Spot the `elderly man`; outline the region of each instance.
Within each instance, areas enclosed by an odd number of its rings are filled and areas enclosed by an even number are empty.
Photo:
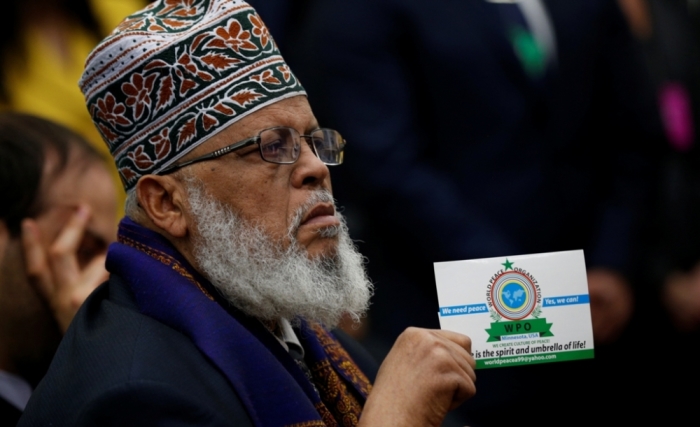
[[[86,141],[68,129],[34,116],[6,112],[0,114],[0,193],[3,199],[0,209],[0,425],[16,425],[33,389],[44,374],[62,336],[78,308],[89,293],[107,278],[104,263],[107,246],[116,236],[116,197],[112,180],[102,158]]]
[[[332,197],[328,165],[342,164],[345,142],[338,132],[318,126],[301,86],[283,60],[257,13],[245,2],[226,0],[178,1],[163,0],[126,19],[89,57],[81,83],[92,117],[111,150],[127,191],[127,216],[120,225],[118,243],[111,246],[106,260],[111,279],[88,299],[64,339],[49,372],[31,400],[20,425],[167,425],[266,426],[439,425],[447,412],[475,393],[473,365],[468,337],[449,332],[410,329],[401,336],[379,370],[372,387],[373,365],[357,346],[340,332],[330,332],[342,316],[358,319],[365,312],[372,289]]]

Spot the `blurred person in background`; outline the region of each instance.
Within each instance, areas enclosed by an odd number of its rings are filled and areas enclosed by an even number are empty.
[[[697,219],[700,214],[700,177],[698,167],[700,161],[698,125],[700,121],[700,3],[686,0],[619,0],[633,33],[641,43],[652,78],[659,110],[664,127],[667,143],[664,155],[660,157],[661,177],[657,191],[658,198],[654,227],[657,240],[651,257],[653,269],[652,276],[657,283],[663,283],[662,296],[672,320],[679,331],[691,332],[700,326],[700,269],[697,264],[700,257],[700,226]]]
[[[635,320],[639,327],[639,339],[649,336],[657,337],[658,348],[672,349],[674,363],[668,365],[658,382],[664,392],[657,400],[661,406],[675,408],[666,420],[683,422],[694,415],[694,395],[685,391],[681,384],[694,384],[700,380],[700,370],[696,365],[695,349],[700,333],[700,200],[700,135],[698,129],[700,122],[700,2],[693,0],[620,0],[620,4],[626,16],[633,33],[640,43],[652,78],[656,99],[666,138],[665,149],[656,160],[660,169],[660,178],[655,188],[654,216],[648,230],[646,287],[650,290],[638,298],[644,314]]]
[[[84,101],[76,83],[81,76],[85,58],[100,39],[109,33],[125,16],[146,4],[147,0],[7,0],[3,5],[4,11],[0,16],[0,107],[14,111],[38,115],[66,126],[84,136],[105,156],[109,155],[85,108]],[[109,165],[113,175],[115,189],[121,188],[116,171]],[[119,205],[123,204],[124,195],[119,191]]]
[[[82,302],[107,276],[104,263],[107,246],[116,238],[116,196],[110,175],[102,156],[81,137],[64,127],[35,116],[16,113],[0,113],[0,192],[3,202],[0,208],[0,426],[16,425],[32,390],[45,373],[61,338]]]

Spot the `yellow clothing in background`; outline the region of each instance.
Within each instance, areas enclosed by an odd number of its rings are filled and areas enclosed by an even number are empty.
[[[66,35],[68,54],[56,52],[52,44],[45,40],[45,36],[34,28],[25,30],[23,40],[25,57],[23,61],[15,61],[2,73],[8,93],[9,103],[5,106],[12,110],[37,115],[67,126],[85,137],[107,158],[119,197],[118,210],[118,217],[122,216],[125,195],[115,167],[106,145],[94,126],[86,108],[84,98],[78,86],[78,81],[83,71],[85,60],[90,52],[99,41],[86,30],[76,25],[69,29]],[[102,34],[107,35],[119,24],[124,17],[145,6],[148,2],[144,0],[91,0],[93,10]]]

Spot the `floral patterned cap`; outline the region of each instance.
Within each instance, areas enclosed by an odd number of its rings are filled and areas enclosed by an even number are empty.
[[[281,56],[265,25],[252,7],[241,0],[157,0],[143,10],[127,17],[113,33],[96,47],[87,59],[84,73],[79,83],[93,120],[110,150],[126,190],[133,188],[140,177],[146,174],[156,174],[176,161],[223,129],[251,113],[277,101],[306,93]]]

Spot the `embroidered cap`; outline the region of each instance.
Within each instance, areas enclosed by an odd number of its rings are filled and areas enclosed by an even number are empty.
[[[94,122],[110,150],[126,190],[133,188],[140,177],[146,174],[156,174],[220,131],[249,114],[277,101],[306,93],[281,56],[265,25],[252,7],[241,0],[157,0],[141,11],[126,18],[113,33],[96,47],[87,59],[85,69],[79,84]]]

